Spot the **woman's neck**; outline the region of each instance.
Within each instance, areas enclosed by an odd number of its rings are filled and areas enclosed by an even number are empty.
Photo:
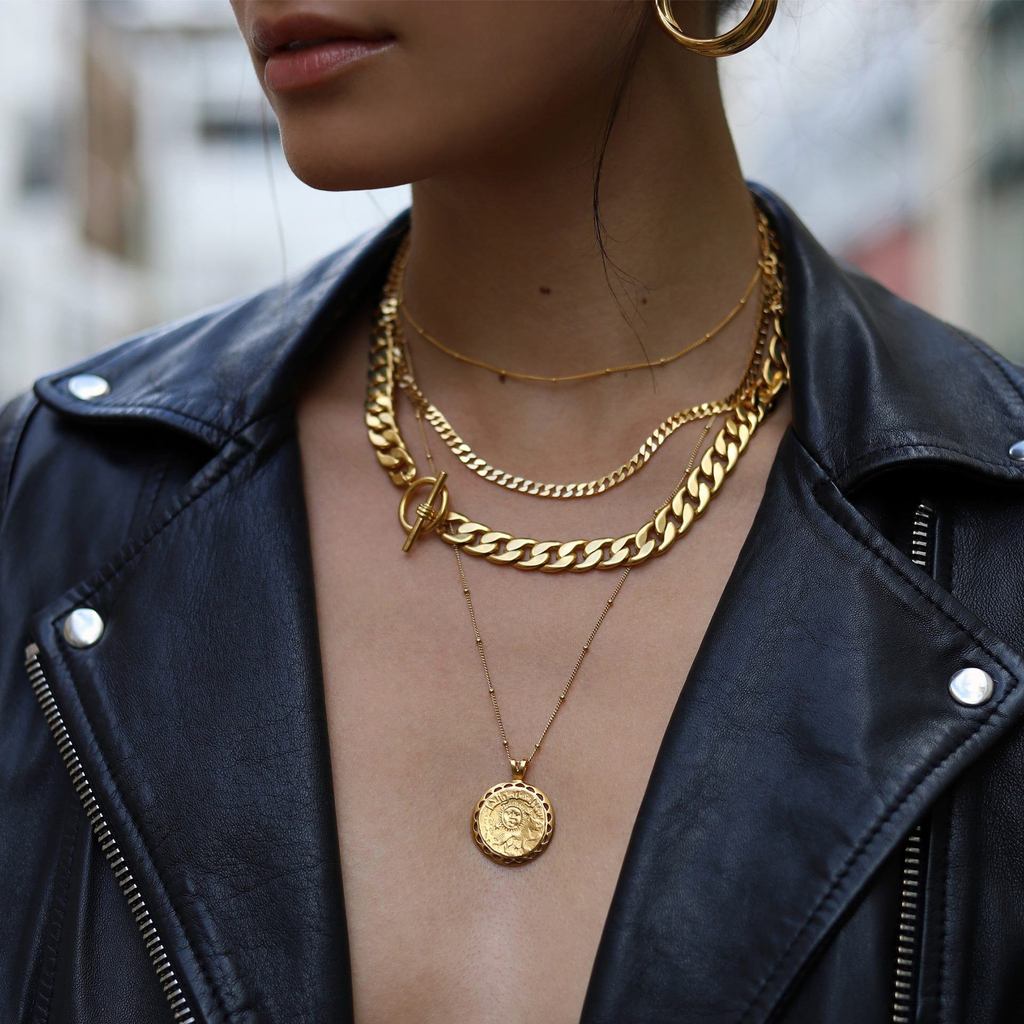
[[[594,97],[592,118],[582,119],[571,105],[544,139],[525,135],[486,163],[428,177],[413,184],[412,240],[405,280],[405,301],[418,322],[460,352],[515,370],[558,375],[667,356],[714,325],[740,298],[754,270],[758,252],[754,213],[723,113],[713,67],[667,40],[652,40],[642,49],[607,146],[601,174],[599,205],[608,261],[604,266],[595,236],[593,189],[595,151],[610,108],[611,96]],[[714,91],[714,103],[697,92]]]

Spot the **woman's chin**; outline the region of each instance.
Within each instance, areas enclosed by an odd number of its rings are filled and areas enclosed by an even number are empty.
[[[394,169],[373,166],[372,162],[361,158],[353,159],[353,154],[332,159],[320,149],[312,153],[302,147],[290,147],[285,143],[284,151],[287,162],[292,172],[298,179],[311,188],[324,191],[349,191],[385,188],[408,183],[411,179]]]
[[[388,153],[386,145],[375,139],[359,140],[358,136],[340,134],[326,146],[322,134],[312,138],[303,133],[291,133],[286,130],[282,132],[282,148],[289,167],[296,177],[309,187],[325,191],[347,191],[385,188],[407,184],[424,175],[424,161],[416,160],[414,154]]]

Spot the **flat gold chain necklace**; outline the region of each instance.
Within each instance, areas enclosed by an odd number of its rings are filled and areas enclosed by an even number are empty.
[[[598,632],[633,567],[627,565],[622,571],[596,622],[578,654],[568,678],[542,731],[529,756],[521,760],[513,757],[502,719],[496,691],[487,661],[484,642],[477,619],[460,551],[457,546],[453,548],[461,587],[466,602],[474,637],[506,758],[510,765],[512,779],[489,787],[476,803],[471,818],[471,832],[478,849],[494,862],[508,866],[525,864],[543,853],[554,837],[555,813],[553,803],[546,793],[525,780],[526,771],[540,748],[556,716],[563,705]],[[444,475],[437,472],[424,427],[422,410],[417,409],[416,414],[423,440],[426,457],[435,477]],[[693,448],[683,478],[691,471],[699,449],[715,422],[711,418]]]
[[[425,396],[415,379],[408,347],[399,320],[395,326],[398,373],[396,382],[460,462],[484,480],[512,491],[544,498],[571,499],[590,497],[605,493],[628,479],[645,466],[673,433],[685,424],[730,410],[740,398],[751,374],[756,372],[757,360],[763,357],[764,323],[759,323],[755,335],[755,341],[742,383],[727,397],[697,404],[674,413],[662,421],[629,458],[612,472],[591,480],[566,483],[539,482],[498,468],[481,456],[459,435],[441,410]]]
[[[465,357],[448,348],[422,328],[408,310],[403,297],[403,287],[410,237],[407,233],[400,246],[396,258],[397,265],[399,314],[394,322],[395,357],[398,368],[396,382],[459,461],[483,480],[512,491],[542,498],[561,500],[586,498],[605,493],[627,480],[644,467],[674,432],[687,423],[727,411],[735,404],[762,357],[763,321],[768,312],[762,300],[759,322],[754,333],[754,345],[740,386],[724,398],[704,402],[676,411],[659,423],[632,455],[612,471],[594,479],[567,483],[538,481],[497,467],[481,455],[459,434],[438,406],[429,400],[416,380],[402,321],[403,316],[432,344],[468,364],[494,370],[489,364]],[[759,230],[759,258],[756,272],[740,301],[722,321],[695,343],[685,347],[673,356],[663,357],[652,364],[637,364],[607,369],[601,373],[579,374],[559,378],[499,371],[502,377],[509,375],[519,379],[549,382],[585,379],[644,366],[656,367],[671,362],[717,335],[745,305],[757,283],[763,279],[772,251],[767,233]]]
[[[397,513],[406,536],[402,548],[407,552],[422,535],[432,533],[466,553],[521,570],[549,572],[581,572],[635,565],[666,552],[706,509],[745,450],[756,429],[790,379],[790,367],[781,321],[784,311],[784,292],[775,237],[762,211],[758,210],[758,228],[769,236],[771,254],[762,267],[765,277],[763,363],[730,411],[716,437],[670,499],[633,533],[593,539],[537,540],[494,529],[452,509],[445,473],[421,477],[401,434],[395,413],[396,346],[395,327],[399,306],[394,262],[389,273],[370,345],[365,417],[369,440],[379,462],[396,486],[404,490]],[[414,504],[417,493],[427,489],[426,499]]]

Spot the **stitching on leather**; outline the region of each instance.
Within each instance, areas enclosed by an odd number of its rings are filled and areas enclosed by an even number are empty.
[[[384,247],[405,233],[404,221],[391,232],[386,232],[386,224],[377,229],[372,228],[323,260],[330,261],[330,270],[325,269],[313,284],[313,296],[304,300],[305,315],[297,327],[293,325],[291,339],[315,326],[317,318],[322,315],[329,321],[321,327],[325,334],[351,314],[376,283],[381,271],[377,267],[362,279],[350,279],[348,300],[328,308],[332,299],[338,299],[343,285],[343,274],[360,266],[362,259],[371,257],[375,251],[372,244],[376,239]],[[191,420],[215,432],[219,443],[224,444],[265,419],[277,414],[293,400],[288,394],[267,410],[259,412],[249,419],[226,427],[185,412],[169,404],[150,404],[138,402],[132,405],[116,404],[98,404],[93,407],[97,416],[103,411],[126,413],[141,411],[169,412]],[[283,303],[297,283],[289,285],[280,298]],[[166,331],[175,328],[190,318],[165,325]],[[55,382],[49,378],[46,383],[56,391]],[[260,297],[260,292],[237,301]],[[85,410],[75,410],[80,415],[89,415]],[[99,363],[95,369],[102,370],[105,364]],[[317,292],[318,287],[324,290],[322,294]]]
[[[201,425],[214,434],[221,443],[230,437],[230,433],[222,426],[206,420],[198,416],[185,412],[174,406],[139,402],[130,405],[109,403],[93,405],[87,409],[70,408],[62,402],[57,405],[61,412],[69,413],[85,419],[101,419],[106,412],[123,415],[130,415],[141,412],[159,412],[171,414]]]
[[[845,534],[890,566],[945,618],[970,640],[980,645],[1008,674],[1011,680],[1001,697],[988,709],[984,718],[978,720],[976,728],[935,764],[880,818],[872,825],[857,843],[840,871],[807,916],[745,1007],[739,1019],[740,1024],[746,1019],[764,990],[783,966],[793,948],[827,901],[839,888],[845,877],[867,849],[874,837],[931,776],[986,728],[990,726],[1002,710],[1002,706],[1018,685],[1018,681],[998,656],[991,652],[986,644],[972,635],[944,609],[938,605],[883,552],[876,551],[863,540],[852,533],[821,501],[817,492],[828,486],[831,481],[827,480],[814,485],[812,492],[817,503]]]
[[[972,461],[1001,468],[1010,471],[1012,477],[1020,476],[1012,466],[1002,460],[989,459],[974,452],[955,446],[923,441],[889,445],[873,448],[847,463],[838,471],[837,476],[845,481],[846,476],[857,466],[868,459],[887,452],[895,450],[917,448],[926,448],[954,453],[968,458]]]
[[[823,502],[818,493],[833,483],[829,478],[812,486],[812,493],[818,505],[846,535],[887,564],[961,633],[988,653],[1007,673],[1010,679],[1001,697],[984,713],[986,717],[968,721],[976,724],[972,731],[926,771],[916,782],[909,783],[909,788],[894,805],[872,824],[857,843],[840,870],[804,920],[745,1006],[738,1020],[738,1024],[746,1021],[762,994],[785,964],[792,950],[832,896],[838,892],[846,876],[867,850],[874,838],[931,776],[985,729],[991,727],[995,719],[1003,713],[1003,706],[1020,682],[998,656],[993,653],[985,643],[973,635],[948,612],[942,608],[884,552],[874,550],[867,542],[850,531]],[[807,451],[808,456],[818,465],[813,456]]]
[[[969,625],[956,618],[951,611],[944,608],[930,595],[906,572],[905,567],[892,558],[891,554],[882,549],[877,549],[855,534],[839,520],[833,511],[828,508],[819,496],[818,492],[828,489],[832,481],[823,481],[812,488],[815,501],[847,535],[886,564],[919,594],[930,605],[952,624],[968,640],[977,644],[1014,680],[1014,686],[1017,682],[1015,671],[1005,663],[1001,656],[988,645],[984,640],[973,633]]]
[[[255,454],[258,450],[251,442],[241,436],[244,430],[229,437],[220,451],[225,460],[223,465],[217,468],[198,490],[192,493],[168,510],[164,519],[150,527],[149,531],[136,540],[128,543],[89,585],[85,591],[78,592],[78,600],[84,600],[94,596],[126,568],[181,514],[193,504],[205,497],[210,490],[239,467],[248,456]],[[276,411],[256,418],[246,425],[246,430],[260,425],[276,415]],[[240,449],[226,457],[222,452],[230,443],[237,443]],[[65,612],[61,611],[50,620],[53,627]]]
[[[976,338],[955,325],[944,322],[948,327],[964,340],[969,343],[995,367],[1020,399],[1024,402],[1024,391],[1012,377],[996,355]]]
[[[947,948],[949,929],[950,882],[949,857],[953,828],[953,819],[956,808],[954,794],[950,793],[947,803],[947,809],[945,825],[945,852],[942,864],[943,878],[942,892],[943,896],[941,938],[938,983],[939,1024],[944,1024],[947,1018],[947,1009],[945,995]],[[956,547],[958,534],[955,519],[950,515],[950,587],[951,593],[955,580],[955,571],[958,565]]]
[[[238,451],[225,458],[225,462],[210,477],[199,490],[180,500],[179,504],[168,511],[164,519],[150,527],[150,530],[138,539],[128,543],[127,548],[122,550],[119,557],[106,566],[84,592],[80,592],[79,599],[84,600],[95,595],[125,569],[133,561],[181,514],[193,504],[208,494],[210,490],[239,466],[244,458],[253,453],[254,449],[249,447],[240,447]],[[51,619],[50,625],[54,626],[65,613],[61,611]]]
[[[167,457],[163,461],[152,488],[152,495],[149,501],[145,514],[146,521],[152,518],[157,506],[163,486],[169,472],[171,459]]]
[[[873,824],[855,846],[839,873],[815,905],[747,1004],[739,1020],[741,1024],[745,1021],[762,993],[782,967],[793,948],[817,916],[828,899],[837,892],[845,877],[866,851],[874,837],[933,774],[985,729],[993,724],[993,720],[1001,710],[1002,705],[1018,685],[1015,680],[1007,686],[1003,695],[991,709],[985,719],[979,721],[976,728],[935,764],[880,818]]]
[[[80,595],[80,600],[87,600],[109,585],[119,575],[183,512],[208,494],[215,486],[234,472],[244,467],[246,459],[257,454],[260,450],[237,436],[232,439],[240,444],[239,451],[232,454],[205,483],[203,487],[186,498],[146,535],[128,547],[120,561],[107,566],[89,589]],[[160,880],[161,894],[175,922],[185,938],[189,951],[225,1020],[229,1023],[248,1011],[241,1007],[237,1014],[228,1012],[222,993],[209,975],[177,910],[158,873],[154,871],[154,877]],[[121,790],[103,756],[87,718],[83,714],[82,719],[89,733],[90,749],[95,759],[103,766],[111,787],[117,795],[124,813],[148,859],[153,863],[153,857],[123,797]],[[57,630],[58,641],[57,652],[66,674],[71,675],[70,668],[65,658],[64,643],[61,633]],[[256,426],[273,415],[269,414],[251,421],[250,426]],[[50,620],[50,626],[54,628],[64,613],[60,612]]]
[[[139,411],[153,411],[170,413],[203,426],[216,433],[219,438],[225,438],[228,433],[223,426],[209,421],[201,417],[186,412],[175,406],[156,403],[143,403],[139,402],[132,405],[117,405],[113,404],[95,406],[97,411],[96,415],[101,415],[103,411],[109,411],[128,414]]]
[[[124,413],[153,410],[170,412],[214,430],[223,439],[228,433],[224,427],[182,410],[171,404],[136,402],[137,403],[101,402],[80,408],[76,405],[65,404],[64,395],[58,387],[58,381],[64,381],[74,375],[69,367],[58,372],[41,378],[35,382],[42,390],[52,392],[51,398],[57,403],[62,411],[88,418],[101,414],[105,411]],[[111,359],[95,362],[89,372],[100,372],[115,364],[124,350],[138,349],[141,342],[158,340],[168,335],[180,322],[173,322],[161,328],[127,339],[108,353]],[[167,393],[156,390],[157,395]]]
[[[745,1007],[737,1024],[743,1024],[764,990],[783,966],[791,950],[814,920],[827,900],[836,893],[845,877],[867,849],[875,836],[933,774],[992,723],[998,709],[1017,685],[1013,682],[987,718],[979,722],[976,728],[935,764],[879,819],[873,824],[858,842],[840,871],[829,887],[815,905]]]
[[[133,536],[138,528],[151,518],[155,505],[160,486],[170,461],[169,456],[165,456],[147,466],[143,473],[143,481],[137,492],[131,516],[129,519],[128,536]]]
[[[945,994],[947,947],[950,896],[949,891],[950,874],[949,867],[949,852],[951,844],[952,828],[952,818],[954,811],[954,802],[951,798],[948,808],[946,827],[945,850],[943,865],[943,898],[941,940],[938,980],[939,1024],[943,1024],[946,1020],[946,1003]]]
[[[385,233],[385,226],[375,229],[371,228],[336,252],[322,259],[326,265],[312,284],[312,291],[303,300],[303,316],[295,321],[281,341],[292,340],[313,326],[319,313],[323,311],[331,299],[337,297],[342,287],[345,273],[359,266],[359,260],[373,252],[372,242],[377,237],[384,245],[404,232],[403,224],[392,233]],[[240,424],[236,422],[225,427],[184,411],[170,404],[136,402],[130,405],[114,403],[96,404],[90,410],[70,409],[61,404],[62,411],[84,416],[101,416],[104,411],[123,414],[152,411],[170,413],[192,421],[214,432],[218,442],[223,445],[266,417],[261,412]],[[191,318],[187,317],[125,341],[122,346],[128,347],[131,343],[159,338],[188,322]],[[225,311],[244,305],[247,301],[258,299],[276,287],[225,303]],[[282,308],[291,294],[301,285],[301,281],[288,283],[280,298]],[[333,309],[331,319],[335,323],[351,311],[352,303],[343,307]],[[364,281],[353,302],[359,302],[370,284]],[[44,383],[56,392],[56,378],[44,378]],[[102,362],[95,365],[95,371],[102,371],[107,364]],[[282,403],[277,403],[269,414],[277,412]],[[218,307],[207,312],[217,313]]]
[[[65,805],[64,816],[69,823],[64,826],[61,846],[62,856],[58,864],[58,874],[53,898],[47,916],[47,928],[44,952],[45,961],[40,965],[40,973],[35,988],[30,1018],[37,1024],[45,1024],[49,1020],[57,961],[66,910],[69,882],[82,821],[79,802],[75,799],[74,806]],[[74,798],[69,794],[69,801]]]
[[[162,897],[170,914],[184,938],[202,977],[209,989],[225,1021],[230,1021],[235,1018],[228,1012],[219,988],[208,974],[200,957],[196,955],[187,929],[162,881],[158,872],[152,871],[153,876],[156,880]],[[80,717],[83,729],[87,732],[87,741],[96,761],[101,764],[106,774],[110,788],[116,793],[124,816],[130,824],[135,833],[135,839],[142,848],[149,861],[153,864],[153,857],[146,842],[121,794],[120,787],[116,781],[114,774],[102,756],[97,739],[87,716],[83,713]],[[64,641],[58,632],[58,642],[55,652],[65,673],[71,675],[70,667],[65,656]]]

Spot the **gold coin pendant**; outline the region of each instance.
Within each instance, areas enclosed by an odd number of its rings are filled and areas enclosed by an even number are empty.
[[[476,805],[472,818],[472,833],[477,845],[483,853],[495,862],[505,865],[515,865],[525,863],[540,855],[547,847],[553,835],[555,819],[552,803],[542,791],[519,778],[493,786],[486,791]]]

